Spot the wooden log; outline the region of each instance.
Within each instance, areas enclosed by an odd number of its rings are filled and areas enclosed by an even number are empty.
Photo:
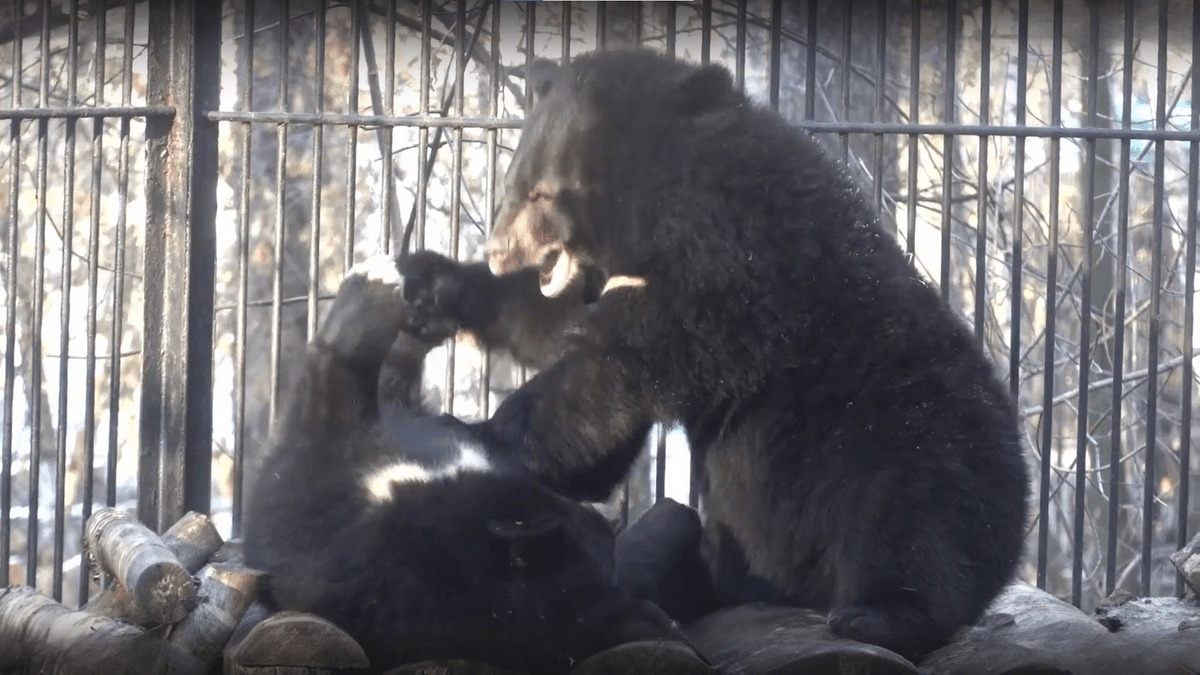
[[[7,673],[34,673],[52,675],[78,675],[99,673],[117,675],[151,673],[167,673],[185,675],[203,675],[208,668],[182,649],[177,649],[139,627],[82,611],[72,610],[26,586],[15,586],[0,591],[0,671]]]
[[[244,615],[226,644],[225,651],[227,655],[236,649],[241,642],[247,637],[254,627],[275,613],[262,602],[256,599],[251,605]]]
[[[186,649],[203,662],[215,665],[230,637],[250,606],[257,597],[264,574],[260,571],[237,565],[215,563],[204,567],[200,574],[198,606],[172,630],[169,642]]]
[[[160,624],[174,623],[182,619],[196,606],[197,590],[191,574],[159,536],[127,514],[110,507],[99,510],[89,518],[85,531],[85,541],[89,551],[103,570],[117,578],[148,621]]]
[[[176,556],[187,571],[193,574],[200,570],[208,560],[216,558],[218,554],[226,545],[207,516],[196,512],[189,512],[162,535],[163,542]],[[90,612],[147,627],[156,624],[139,606],[122,583],[118,580],[90,601],[83,609]]]
[[[262,668],[274,668],[270,672],[284,672],[282,668],[304,668],[306,673],[326,673],[352,668],[368,668],[369,662],[360,645],[351,637],[333,624],[315,615],[298,612],[281,612],[269,616],[256,624],[242,635],[235,635],[225,652],[225,675],[268,672]],[[247,612],[247,619],[251,618],[251,612]],[[241,626],[236,633],[243,633]]]
[[[236,563],[240,564],[244,563],[243,541],[239,538],[232,538],[224,543],[220,548],[213,553],[209,560],[210,563]]]
[[[224,541],[209,518],[205,515],[197,512],[188,512],[162,535],[163,542],[175,555],[186,570],[192,574],[198,572],[223,545]]]
[[[703,662],[690,647],[681,643],[665,641],[641,641],[615,646],[586,658],[570,670],[570,675],[606,675],[620,673],[653,673],[657,675],[716,675],[718,671]],[[450,671],[457,675],[459,671]]]
[[[136,602],[119,580],[114,580],[111,586],[102,592],[86,604],[83,609],[95,615],[107,617],[145,627],[155,623],[138,606]]]

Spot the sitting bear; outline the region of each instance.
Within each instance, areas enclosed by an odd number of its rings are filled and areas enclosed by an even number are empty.
[[[1029,480],[1015,407],[982,351],[953,312],[914,270],[843,168],[810,137],[739,93],[724,67],[696,65],[642,50],[583,54],[562,66],[537,61],[528,73],[537,96],[508,169],[494,233],[485,247],[487,263],[460,264],[429,252],[414,256],[404,287],[418,324],[451,320],[489,346],[507,348],[543,369],[502,403],[489,420],[459,426],[500,455],[520,462],[548,486],[576,499],[601,500],[624,478],[653,422],[679,420],[702,466],[703,546],[718,606],[765,600],[825,610],[834,633],[917,657],[947,642],[958,627],[972,623],[1016,572],[1027,515]],[[557,315],[555,302],[591,277],[596,301]]]
[[[572,663],[611,646],[639,640],[663,640],[688,649],[674,623],[652,602],[631,599],[614,585],[614,532],[597,512],[550,491],[482,443],[420,411],[422,361],[430,345],[401,332],[408,320],[397,261],[378,255],[350,271],[307,351],[299,379],[290,391],[273,430],[262,474],[249,491],[244,534],[246,563],[269,573],[265,601],[274,609],[309,611],[328,619],[355,637],[377,669],[430,658],[464,658],[541,673],[564,673]],[[426,335],[447,336],[426,324]]]

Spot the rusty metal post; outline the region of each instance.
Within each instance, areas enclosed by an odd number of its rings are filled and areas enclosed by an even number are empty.
[[[168,0],[149,4],[148,104],[174,106],[175,117],[147,120],[146,218],[143,389],[141,402],[138,517],[159,532],[190,510],[208,513],[210,506],[212,411],[212,374],[217,156],[217,125],[203,114],[217,107],[219,97],[220,8],[191,0]]]

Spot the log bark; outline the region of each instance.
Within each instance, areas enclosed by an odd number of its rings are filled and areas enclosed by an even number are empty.
[[[240,566],[217,563],[206,566],[200,573],[199,605],[172,630],[169,642],[186,649],[200,660],[211,665],[216,664],[226,644],[250,606],[257,597],[264,574],[260,571]]]
[[[197,590],[191,573],[158,535],[128,515],[110,507],[96,511],[88,521],[85,532],[85,541],[88,549],[99,566],[117,579],[130,597],[109,606],[97,602],[97,607],[115,611],[128,611],[130,598],[147,622],[161,624],[173,623],[181,620],[196,606]]]
[[[8,673],[37,673],[41,675],[78,675],[99,673],[116,675],[152,673],[167,673],[185,675],[202,675],[207,672],[206,666],[187,653],[170,645],[136,626],[82,611],[72,610],[26,586],[15,586],[0,591],[0,671]]]

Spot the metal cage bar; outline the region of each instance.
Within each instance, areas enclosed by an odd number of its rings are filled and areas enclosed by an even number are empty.
[[[1122,413],[1124,393],[1123,380],[1125,326],[1120,317],[1124,317],[1126,306],[1129,205],[1129,172],[1123,169],[1119,176],[1117,217],[1118,221],[1114,289],[1114,320],[1112,380],[1112,399],[1108,488],[1109,494],[1106,563],[1105,594],[1112,594],[1117,581],[1118,536],[1121,498],[1120,485]],[[1122,129],[1131,127],[1134,50],[1134,5],[1127,3],[1124,14],[1122,83]],[[1131,155],[1130,139],[1120,139],[1120,167],[1129,166]]]
[[[1162,262],[1163,234],[1165,227],[1163,204],[1165,173],[1165,139],[1157,139],[1154,146],[1152,237],[1151,245],[1149,331],[1147,351],[1148,373],[1147,385],[1145,463],[1143,486],[1140,595],[1147,596],[1151,593],[1153,533],[1154,514],[1156,510],[1157,442],[1158,404],[1159,394],[1158,371],[1161,334]],[[1158,36],[1155,129],[1166,129],[1168,104],[1167,91],[1167,45],[1169,21],[1169,5],[1167,0],[1160,0],[1158,6]]]
[[[1083,270],[1080,279],[1081,313],[1079,343],[1077,428],[1073,533],[1074,545],[1072,553],[1071,590],[1072,603],[1078,607],[1082,602],[1084,534],[1084,515],[1086,511],[1086,494],[1089,427],[1089,400],[1088,391],[1091,363],[1091,299],[1094,235],[1095,231],[1096,153],[1096,139],[1085,139],[1084,199],[1082,225],[1084,233]],[[1089,9],[1089,31],[1087,85],[1087,113],[1089,126],[1096,126],[1098,99],[1098,68],[1100,29],[1100,8],[1093,4]]]
[[[1191,444],[1193,388],[1193,361],[1189,358],[1182,361],[1181,400],[1180,460],[1181,472],[1176,539],[1176,545],[1181,548],[1187,543],[1191,534],[1189,529]],[[1200,218],[1200,149],[1200,142],[1190,141],[1189,147],[1188,175],[1193,178],[1188,187],[1187,208],[1187,225],[1185,240],[1185,270],[1196,270],[1196,253],[1198,229]],[[1184,298],[1183,341],[1184,355],[1195,353],[1194,342],[1195,302],[1195,273],[1186,275]],[[1200,129],[1200,80],[1193,69],[1191,84],[1191,105],[1190,129]],[[1191,48],[1194,68],[1195,59],[1200,56],[1200,1],[1193,1],[1192,40]],[[1176,596],[1183,597],[1187,589],[1182,574],[1176,573]]]
[[[1037,587],[1046,589],[1050,511],[1051,456],[1053,451],[1053,427],[1056,362],[1056,336],[1055,323],[1057,319],[1059,244],[1059,206],[1061,145],[1058,138],[1051,138],[1049,166],[1049,206],[1047,218],[1049,237],[1047,248],[1044,327],[1042,338],[1044,346],[1043,367],[1043,393],[1040,447],[1041,470],[1039,486]],[[1063,30],[1064,15],[1063,0],[1055,0],[1053,26],[1053,50],[1051,58],[1051,127],[1061,126]]]
[[[166,529],[188,511],[209,512],[211,499],[213,323],[214,315],[216,187],[218,160],[217,126],[200,112],[219,105],[220,17],[189,0],[149,3],[148,100],[156,105],[174,104],[175,117],[147,119],[145,289],[141,411],[139,425],[139,518],[154,530]]]

